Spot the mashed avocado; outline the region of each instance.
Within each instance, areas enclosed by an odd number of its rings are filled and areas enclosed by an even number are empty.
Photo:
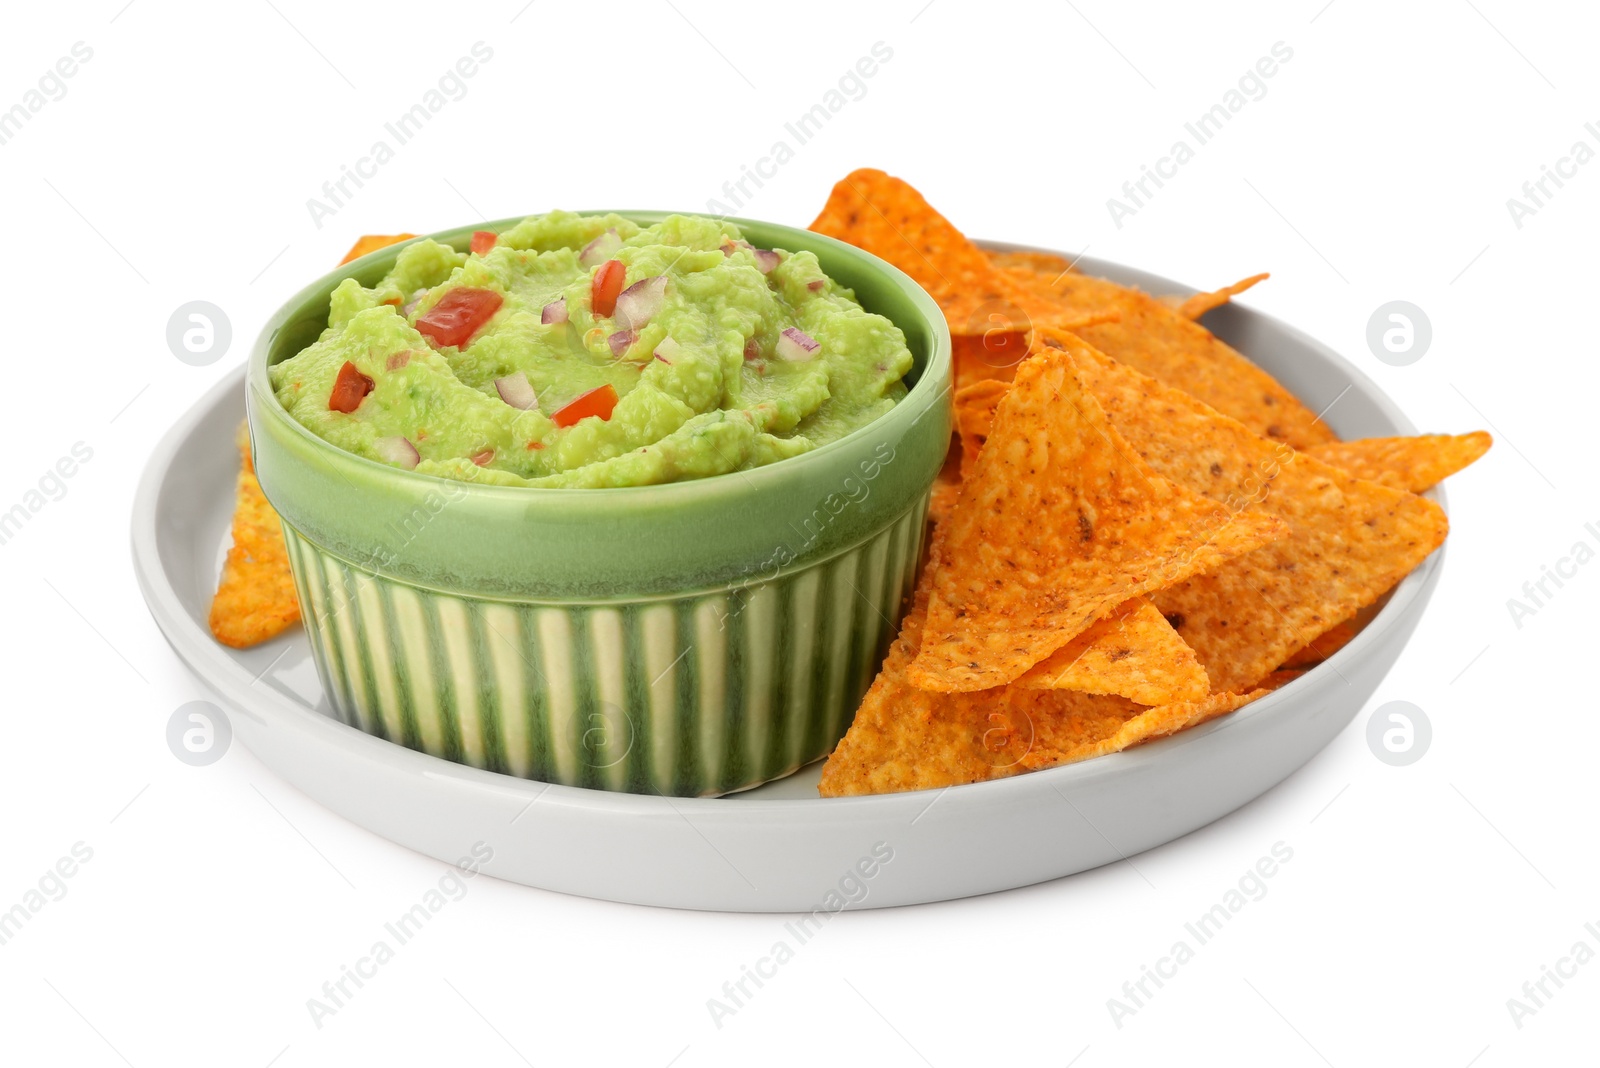
[[[365,457],[442,477],[512,486],[553,487],[635,486],[708,476],[767,464],[826,444],[878,418],[903,397],[912,359],[901,331],[885,318],[864,311],[851,293],[824,275],[813,253],[752,248],[731,223],[677,215],[645,229],[620,217],[555,213],[526,219],[503,234],[478,233],[469,255],[428,239],[404,247],[393,268],[373,289],[347,278],[332,293],[328,327],[314,344],[270,369],[276,397],[297,420],[333,445]]]

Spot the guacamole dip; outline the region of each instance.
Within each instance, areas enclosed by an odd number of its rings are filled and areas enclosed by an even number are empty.
[[[673,216],[644,229],[622,217],[555,213],[526,219],[503,233],[476,233],[469,255],[428,239],[409,244],[374,289],[347,278],[332,293],[328,327],[314,344],[270,369],[278,401],[304,426],[341,449],[378,461],[452,479],[530,487],[621,487],[698,478],[767,464],[826,444],[878,418],[903,397],[912,358],[901,331],[885,318],[864,311],[851,292],[826,277],[813,253],[753,248],[733,225],[701,217]]]

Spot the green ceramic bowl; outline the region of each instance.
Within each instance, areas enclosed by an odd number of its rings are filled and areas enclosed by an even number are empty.
[[[272,394],[266,369],[310,344],[325,326],[331,290],[346,276],[370,285],[390,269],[402,245],[374,252],[312,283],[271,316],[250,356],[247,407],[256,468],[264,493],[280,514],[316,666],[334,711],[351,726],[440,757],[531,779],[620,791],[704,796],[740,790],[787,774],[831,751],[876,672],[916,576],[930,488],[946,453],[950,430],[951,347],[943,316],[928,295],[898,269],[856,248],[806,230],[733,219],[757,246],[814,251],[826,272],[903,330],[915,359],[908,397],[883,418],[812,452],[757,469],[667,485],[616,489],[554,490],[483,486],[443,480],[370,461],[332,447],[289,417]],[[429,235],[464,251],[474,228],[504,229],[514,219]],[[668,213],[620,212],[647,226]]]

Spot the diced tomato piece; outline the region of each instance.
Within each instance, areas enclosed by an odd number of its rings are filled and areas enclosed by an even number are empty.
[[[499,309],[503,303],[503,296],[495,290],[469,287],[457,287],[444,294],[416,323],[416,329],[440,347],[462,347]]]
[[[475,231],[472,236],[470,246],[471,252],[480,256],[485,254],[494,248],[499,236],[493,231]]]
[[[609,420],[619,399],[617,392],[612,385],[606,384],[581,395],[553,413],[552,420],[558,427],[570,427],[585,417],[596,416],[604,420]]]
[[[374,380],[360,372],[352,362],[346,361],[341,368],[337,376],[329,398],[329,410],[348,414],[355,411],[367,394],[374,389]]]
[[[593,277],[591,288],[591,306],[594,317],[608,317],[613,314],[618,296],[622,292],[625,275],[625,268],[621,261],[613,259],[602,265]]]

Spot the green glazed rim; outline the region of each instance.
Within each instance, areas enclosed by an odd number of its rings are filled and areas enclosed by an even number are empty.
[[[268,368],[314,341],[326,325],[330,293],[347,276],[370,285],[387,273],[408,241],[376,251],[330,272],[298,292],[269,318],[256,341],[248,366],[247,409],[256,469],[263,491],[284,520],[312,542],[373,574],[440,591],[520,601],[631,600],[757,583],[847,551],[923,502],[943,462],[951,429],[951,346],[943,314],[926,292],[894,266],[860,249],[811,231],[732,217],[747,239],[762,247],[814,252],[826,274],[852,290],[865,309],[885,316],[903,331],[914,360],[908,395],[886,415],[830,444],[770,465],[694,480],[647,486],[600,489],[543,489],[477,485],[402,470],[340,450],[292,419],[269,387]],[[517,217],[459,227],[425,236],[465,251],[475,229],[503,230],[521,220]],[[619,211],[646,227],[673,212]]]

